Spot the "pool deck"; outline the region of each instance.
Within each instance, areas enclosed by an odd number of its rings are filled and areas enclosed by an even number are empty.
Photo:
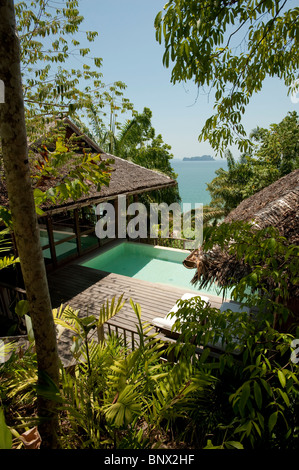
[[[147,282],[112,273],[105,272],[75,264],[69,264],[48,274],[48,280],[53,309],[62,305],[71,305],[75,309],[80,311],[80,316],[93,315],[97,317],[102,306],[107,301],[111,301],[114,296],[117,300],[123,293],[123,299],[126,303],[119,313],[107,322],[113,330],[123,328],[137,333],[137,319],[130,304],[130,299],[141,305],[141,321],[150,323],[154,317],[163,317],[169,312],[179,298],[186,292],[195,293],[192,290]],[[61,338],[59,342],[59,352],[63,362],[67,364],[71,359],[69,351],[71,340],[71,334],[66,333]],[[223,298],[209,295],[211,306],[219,308]],[[190,270],[190,280],[194,271]],[[106,332],[108,325],[106,323]]]

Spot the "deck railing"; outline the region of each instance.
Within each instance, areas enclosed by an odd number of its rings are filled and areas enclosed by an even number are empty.
[[[0,285],[0,314],[12,319],[15,317],[13,306],[20,300],[26,300],[26,291],[21,288],[12,286],[1,282]],[[113,324],[113,322],[107,322],[104,326],[105,336],[114,334],[117,338],[121,339],[128,352],[134,351],[135,349],[139,347],[139,335],[137,332],[121,326]],[[165,348],[165,355],[162,355],[161,360],[164,361],[169,361],[173,362],[173,357],[166,352],[167,346]],[[202,352],[202,348],[197,348],[194,358],[196,360],[199,358]],[[167,343],[174,340],[164,336],[160,341]],[[218,357],[219,353],[210,353],[211,356]]]
[[[137,346],[138,348],[139,340],[138,333],[120,326],[108,323],[107,323],[103,326],[106,326],[106,332],[109,335],[115,334],[116,338],[121,338],[124,343],[125,348],[126,348],[130,351],[134,351]]]
[[[14,310],[13,308],[18,301],[23,300],[27,298],[25,290],[21,288],[13,286],[0,282],[0,315],[11,319],[15,318]]]
[[[106,336],[114,334],[117,338],[121,339],[128,353],[132,352],[139,347],[139,336],[137,332],[113,324],[107,323],[105,324],[106,330]],[[169,361],[173,362],[172,355],[167,353],[167,346],[165,346],[165,354],[161,354],[160,361],[162,362]]]
[[[108,335],[115,334],[116,337],[121,339],[126,349],[130,352],[135,350],[139,345],[139,337],[138,333],[120,326],[108,323],[105,324],[106,330],[106,336]],[[174,362],[174,357],[173,352],[167,351],[167,343],[176,341],[167,337],[164,337],[159,339],[165,343],[165,354],[161,354],[161,361],[167,361]],[[191,359],[192,362],[199,360],[204,348],[200,346],[195,349],[194,355]],[[209,354],[210,357],[218,358],[222,354],[216,350],[211,350]]]

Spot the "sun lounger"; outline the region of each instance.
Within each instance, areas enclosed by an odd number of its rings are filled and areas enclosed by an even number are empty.
[[[223,302],[220,308],[220,312],[223,312],[230,309],[231,310],[234,312],[245,312],[250,313],[250,308],[246,306],[242,306],[241,304],[234,302]]]
[[[171,333],[173,325],[177,319],[176,315],[171,315],[171,313],[175,313],[179,310],[178,301],[165,317],[157,317],[152,320],[151,323],[154,326],[160,331],[167,334]],[[245,312],[250,313],[250,309],[235,302],[223,302],[220,308],[220,312],[224,312],[229,309],[235,312]],[[227,344],[224,341],[223,343],[220,337],[218,340],[212,343],[208,343],[207,346],[213,349],[218,351],[225,352]],[[205,296],[200,296],[197,294],[191,294],[187,293],[182,296],[180,300],[188,300],[195,297],[200,297],[204,302],[209,303],[209,298]],[[242,350],[240,342],[237,338],[234,342],[241,347],[239,347],[234,350],[234,354],[240,354]],[[178,335],[181,332],[177,331],[174,334]]]
[[[171,331],[173,326],[177,319],[176,315],[171,315],[171,313],[176,313],[180,307],[179,308],[178,301],[166,315],[165,317],[157,317],[152,320],[151,323],[154,326],[159,330],[163,331],[167,331],[169,332]],[[182,296],[180,300],[189,300],[195,297],[200,297],[202,301],[204,301],[207,305],[209,301],[209,298],[205,296],[202,296],[196,293],[196,294],[187,293]]]

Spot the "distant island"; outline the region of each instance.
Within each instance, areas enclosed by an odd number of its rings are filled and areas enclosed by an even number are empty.
[[[189,157],[185,157],[184,156],[183,161],[215,161],[215,159],[210,155],[205,155],[201,156],[196,156],[188,158]]]

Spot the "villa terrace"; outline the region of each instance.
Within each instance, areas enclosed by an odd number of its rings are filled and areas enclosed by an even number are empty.
[[[166,175],[142,167],[113,155],[105,154],[87,135],[82,135],[80,131],[69,119],[65,119],[66,138],[75,135],[78,139],[79,155],[82,149],[90,149],[91,153],[100,153],[102,159],[113,159],[111,179],[108,187],[102,187],[100,191],[92,185],[88,194],[76,201],[69,200],[59,205],[46,204],[43,215],[39,217],[41,243],[47,271],[49,287],[53,309],[66,304],[80,311],[80,315],[98,315],[103,304],[121,296],[127,301],[121,311],[107,322],[104,333],[113,332],[123,337],[129,347],[134,348],[138,339],[137,332],[137,319],[130,304],[130,298],[141,306],[142,322],[150,322],[155,317],[164,316],[170,311],[177,301],[188,289],[182,289],[160,284],[156,284],[81,266],[76,263],[76,259],[82,259],[87,253],[103,251],[103,244],[115,242],[115,240],[100,240],[95,233],[95,226],[98,219],[93,208],[101,202],[110,202],[114,206],[116,218],[118,221],[118,195],[125,196],[127,204],[138,201],[138,196],[147,192],[163,190],[174,186],[178,183]],[[15,301],[27,298],[18,265],[12,270],[7,270],[0,280],[0,309],[2,321],[13,322],[15,317],[14,309]],[[69,331],[64,331],[58,342],[60,357],[65,365],[69,364],[72,358],[70,351],[73,334]],[[0,204],[5,207],[9,207],[4,178],[0,180]],[[50,126],[38,142],[29,145],[37,155],[46,135],[54,126]],[[222,298],[210,298],[213,307],[220,306]],[[185,240],[176,240],[183,248]]]
[[[117,300],[123,293],[123,300],[127,300],[120,312],[119,312],[105,324],[105,333],[113,332],[122,337],[130,347],[134,348],[134,343],[137,339],[137,319],[130,304],[130,299],[141,305],[141,321],[151,323],[154,317],[166,315],[172,308],[176,302],[188,290],[160,284],[156,284],[120,275],[101,271],[74,264],[70,264],[56,270],[48,275],[49,287],[51,295],[53,308],[57,308],[62,304],[69,305],[80,312],[80,316],[91,315],[98,316],[101,308],[106,301],[110,303],[114,296]],[[64,363],[68,364],[72,357],[70,351],[72,333],[66,331],[59,340],[59,353]],[[209,295],[210,302],[213,307],[219,308],[223,298]],[[158,334],[161,339],[172,341],[162,334]]]

